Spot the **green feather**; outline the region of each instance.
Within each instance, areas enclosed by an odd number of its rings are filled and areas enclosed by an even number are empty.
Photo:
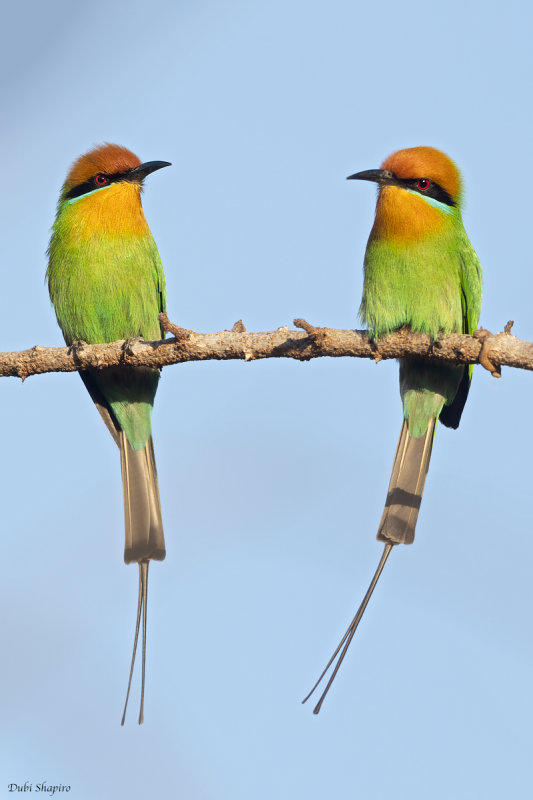
[[[165,279],[157,247],[150,233],[141,235],[107,236],[99,234],[83,238],[77,235],[75,208],[64,202],[59,208],[50,243],[47,276],[50,294],[57,318],[67,344],[82,340],[90,344],[119,340],[140,336],[150,341],[164,336],[157,315],[166,308]],[[134,449],[142,449],[151,435],[151,413],[160,371],[145,368],[111,369],[90,371],[90,378],[110,406],[118,424]]]
[[[445,215],[447,222],[443,231],[418,241],[399,244],[371,235],[366,249],[364,290],[359,314],[373,338],[379,338],[403,327],[409,327],[414,331],[426,333],[436,340],[440,333],[473,332],[478,324],[481,300],[481,267],[464,229],[459,209],[455,208],[454,213]],[[443,422],[457,428],[468,390],[471,368],[436,365],[403,359],[401,363],[400,384],[404,413],[412,436],[419,437],[424,435],[432,418],[438,418],[444,406],[453,405],[465,372],[469,375],[465,391],[450,423]]]

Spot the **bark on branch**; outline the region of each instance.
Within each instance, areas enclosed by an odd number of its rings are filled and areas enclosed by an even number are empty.
[[[294,320],[294,324],[302,330],[292,330],[286,327],[266,332],[247,332],[241,320],[229,331],[203,334],[181,328],[170,323],[165,313],[160,318],[162,326],[173,335],[165,340],[149,342],[139,339],[92,345],[81,342],[73,346],[52,348],[37,346],[24,351],[0,353],[0,376],[14,376],[24,379],[30,375],[48,372],[64,372],[121,365],[160,367],[190,361],[239,359],[249,361],[266,358],[291,358],[302,361],[318,357],[355,357],[379,360],[410,356],[459,364],[480,363],[494,375],[499,376],[501,365],[529,370],[533,370],[533,343],[520,340],[510,334],[510,322],[503,332],[495,335],[481,329],[472,336],[456,334],[443,336],[433,343],[428,335],[402,330],[377,341],[371,341],[365,331],[318,328],[301,319]]]

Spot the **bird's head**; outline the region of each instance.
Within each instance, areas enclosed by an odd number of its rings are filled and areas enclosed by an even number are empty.
[[[59,201],[58,216],[63,212],[69,212],[85,222],[84,227],[103,230],[107,232],[133,230],[146,226],[141,206],[140,195],[144,179],[151,173],[171,164],[164,161],[153,161],[142,163],[136,155],[126,148],[115,144],[107,143],[96,147],[78,158],[71,167],[62,188]]]
[[[366,170],[352,175],[348,179],[366,180],[378,183],[379,190],[373,236],[393,240],[399,243],[408,243],[442,231],[446,226],[460,218],[460,209],[462,186],[460,173],[453,161],[444,152],[431,147],[421,146],[397,151],[387,158],[379,169]]]

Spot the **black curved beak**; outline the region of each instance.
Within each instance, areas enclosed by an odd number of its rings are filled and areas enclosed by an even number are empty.
[[[142,181],[146,177],[153,172],[158,170],[164,167],[171,166],[171,162],[159,161],[149,161],[151,162],[146,162],[135,167],[130,171],[130,175],[136,180]]]
[[[348,180],[354,179],[371,181],[383,185],[393,184],[395,181],[395,176],[391,171],[379,169],[371,169],[356,173],[347,177]]]

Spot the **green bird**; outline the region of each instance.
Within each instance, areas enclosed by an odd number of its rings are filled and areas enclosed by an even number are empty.
[[[61,191],[48,252],[49,261],[46,275],[50,294],[60,328],[68,345],[84,342],[93,344],[139,337],[154,341],[164,336],[157,315],[166,308],[165,280],[159,253],[145,218],[140,198],[144,177],[170,163],[161,161],[143,163],[129,149],[113,144],[104,144],[93,149],[76,160],[69,172]],[[142,682],[139,724],[143,723],[145,674],[147,589],[149,561],[165,559],[165,547],[157,475],[151,431],[151,413],[160,375],[157,369],[122,367],[80,371],[80,376],[120,451],[125,515],[125,563],[139,563],[139,590],[136,627],[127,693],[122,720],[124,724],[134,665],[142,610],[143,628],[142,657]]]
[[[379,186],[374,224],[367,245],[364,264],[364,285],[360,314],[373,340],[405,327],[428,334],[435,341],[441,333],[473,333],[478,325],[481,304],[482,276],[480,263],[464,229],[461,214],[462,187],[461,176],[454,162],[441,151],[430,147],[415,147],[394,152],[379,168],[356,173],[348,178],[375,182]],[[458,428],[470,385],[473,367],[434,363],[403,357],[400,361],[400,390],[403,406],[403,420],[384,509],[376,538],[386,544],[370,586],[353,620],[316,684],[303,702],[311,696],[340,652],[337,663],[322,695],[314,710],[317,714],[343,660],[391,550],[396,544],[412,544],[438,418],[447,427]]]

